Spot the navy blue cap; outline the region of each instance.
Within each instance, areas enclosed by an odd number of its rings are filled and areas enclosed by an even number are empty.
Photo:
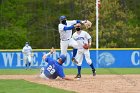
[[[59,20],[63,20],[66,19],[66,16],[62,15],[64,16],[60,16]]]
[[[59,57],[62,61],[63,64],[66,60],[66,56],[64,55],[60,55],[60,57]]]
[[[27,42],[26,41],[25,46],[29,46],[29,42]]]
[[[26,44],[29,44],[29,42],[26,42]]]

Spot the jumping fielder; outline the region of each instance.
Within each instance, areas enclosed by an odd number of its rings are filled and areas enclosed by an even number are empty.
[[[77,41],[78,45],[78,49],[75,59],[77,60],[78,64],[77,65],[78,73],[76,77],[74,78],[81,78],[81,67],[83,59],[83,55],[85,55],[85,58],[87,62],[90,66],[92,70],[93,74],[94,77],[96,74],[96,72],[91,59],[90,58],[90,54],[89,49],[91,45],[91,36],[85,31],[81,30],[81,24],[79,23],[75,25],[77,26],[75,27],[76,31],[73,35],[73,37],[72,35],[73,39]]]
[[[69,21],[71,20],[66,20],[66,16],[60,16],[59,21],[60,19],[60,25],[59,23],[58,28],[60,35],[60,41],[61,39],[60,43],[61,53],[62,54],[66,55],[67,54],[67,50],[68,46],[72,46],[74,48],[73,51],[73,57],[72,61],[75,61],[75,58],[74,58],[76,54],[78,45],[76,41],[72,39],[74,38],[71,38],[72,36],[72,29],[75,28],[75,24],[80,23],[85,23],[86,21],[75,20]]]
[[[65,61],[66,60],[66,56],[64,55],[59,55],[61,56],[57,59],[59,60],[55,60],[52,58],[48,56],[51,55],[54,51],[53,47],[49,53],[43,55],[43,60],[49,64],[45,67],[43,67],[42,66],[41,71],[40,77],[46,79],[56,79],[58,76],[63,79],[68,80],[73,80],[71,79],[66,77],[64,73],[62,65]]]
[[[32,49],[28,42],[26,42],[25,45],[22,50],[23,56],[23,60],[25,64],[27,70],[28,67],[30,70],[32,59]]]

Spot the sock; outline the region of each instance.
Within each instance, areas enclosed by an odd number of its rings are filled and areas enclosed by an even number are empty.
[[[78,70],[78,74],[81,74],[81,66],[77,66]]]
[[[27,68],[27,63],[25,65]]]
[[[73,57],[75,57],[77,52],[77,49],[73,49]]]
[[[29,61],[29,68],[31,64]]]
[[[93,65],[93,63],[90,64],[91,69],[95,71],[95,69]]]

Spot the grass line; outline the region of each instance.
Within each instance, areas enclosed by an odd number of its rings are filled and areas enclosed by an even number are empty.
[[[124,74],[140,74],[140,68],[98,68],[97,70],[96,68],[97,74],[101,74],[99,75],[104,74],[119,74],[117,75]],[[38,74],[40,71],[40,69],[24,70],[26,69],[1,69],[0,71],[0,75],[20,75],[24,74],[27,75],[31,75]],[[77,74],[77,70],[78,69],[74,68],[67,69],[69,68],[65,69],[64,70],[65,74],[69,74],[67,75],[73,74]],[[81,73],[84,74],[91,74],[92,73],[90,68],[82,68],[82,69]]]

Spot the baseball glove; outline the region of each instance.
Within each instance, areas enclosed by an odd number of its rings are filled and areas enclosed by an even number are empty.
[[[88,44],[84,44],[83,48],[85,49],[89,49],[89,45]]]
[[[87,29],[91,27],[92,25],[92,23],[88,20],[87,19],[84,23],[84,24],[86,28]]]

